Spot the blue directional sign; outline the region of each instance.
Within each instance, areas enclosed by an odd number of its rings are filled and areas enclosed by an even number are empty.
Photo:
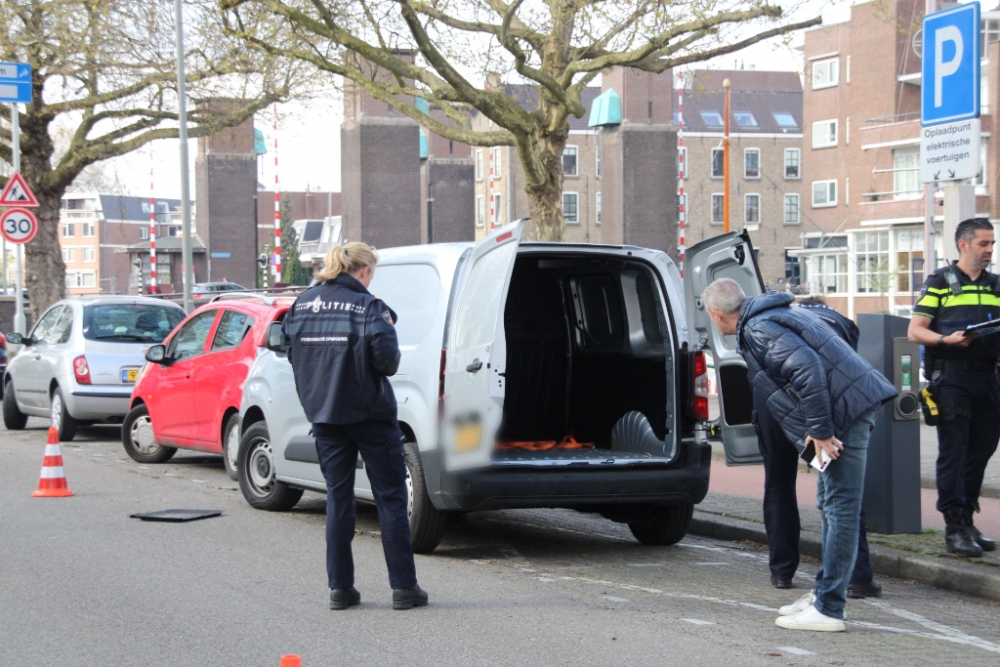
[[[31,100],[31,66],[25,63],[0,62],[0,103],[20,103],[29,104]]]
[[[976,1],[927,15],[923,18],[923,50],[921,106],[921,123],[925,126],[976,118],[980,116],[980,3]]]

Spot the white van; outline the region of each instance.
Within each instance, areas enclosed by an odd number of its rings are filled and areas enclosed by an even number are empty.
[[[524,221],[516,221],[479,242],[383,249],[370,290],[398,312],[397,330],[402,356],[398,374],[390,378],[397,399],[399,424],[407,438],[406,453],[411,491],[410,516],[414,550],[428,553],[440,542],[448,513],[509,508],[570,507],[627,523],[641,543],[675,544],[686,534],[694,507],[707,494],[711,455],[704,424],[708,419],[707,369],[701,348],[712,346],[722,389],[722,410],[732,403],[730,418],[719,421],[730,464],[759,461],[746,371],[729,338],[719,337],[695,298],[709,281],[724,275],[738,279],[750,295],[762,291],[759,275],[747,235],[732,233],[699,244],[688,251],[688,298],[676,266],[664,252],[636,247],[520,242]],[[246,381],[241,410],[242,432],[238,464],[240,487],[251,506],[284,511],[297,504],[303,489],[326,491],[309,425],[297,398],[291,367],[285,357],[279,322],[268,331],[267,351],[258,356]],[[359,459],[355,491],[359,500],[372,501],[372,492]],[[692,327],[684,311],[696,313]]]

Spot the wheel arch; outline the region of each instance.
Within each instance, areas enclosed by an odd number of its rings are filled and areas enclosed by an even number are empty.
[[[417,439],[414,431],[410,425],[404,421],[400,421],[399,424],[400,429],[403,433],[406,439],[406,442],[412,442],[417,443]]]
[[[241,425],[240,430],[241,436],[254,424],[262,421],[266,421],[263,411],[259,406],[254,405],[248,408],[241,421]]]
[[[226,427],[231,416],[239,412],[237,408],[230,406],[224,411],[219,428],[219,441],[225,448]],[[240,434],[242,435],[243,430],[241,427]]]

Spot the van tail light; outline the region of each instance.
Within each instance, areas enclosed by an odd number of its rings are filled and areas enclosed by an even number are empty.
[[[699,351],[692,354],[692,401],[691,408],[694,418],[698,421],[709,421],[708,374],[707,361],[704,352]]]
[[[445,386],[446,364],[447,353],[446,349],[442,349],[440,358],[439,381],[439,421],[443,421],[444,415],[444,400],[445,396],[444,392]]]
[[[91,385],[91,376],[89,366],[86,357],[82,355],[77,357],[73,361],[73,368],[76,382],[79,384]]]

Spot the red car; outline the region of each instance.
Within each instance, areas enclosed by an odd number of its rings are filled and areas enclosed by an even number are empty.
[[[225,298],[199,307],[178,325],[162,345],[149,347],[146,354],[147,362],[140,372],[131,396],[130,411],[123,422],[122,437],[124,448],[135,461],[142,463],[161,463],[170,459],[179,447],[223,455],[227,473],[236,480],[236,460],[239,441],[239,411],[245,380],[259,350],[263,348],[268,324],[282,318],[295,299],[245,295]]]

